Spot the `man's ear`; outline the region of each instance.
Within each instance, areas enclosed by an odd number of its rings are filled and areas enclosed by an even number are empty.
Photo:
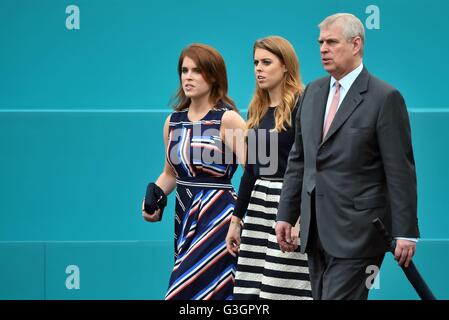
[[[356,36],[353,40],[353,46],[354,44],[353,52],[354,54],[358,54],[361,50],[362,44],[362,40],[360,36]]]

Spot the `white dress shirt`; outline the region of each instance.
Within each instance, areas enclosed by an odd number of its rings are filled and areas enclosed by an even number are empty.
[[[340,86],[340,94],[339,101],[337,107],[337,113],[341,104],[352,85],[363,69],[363,62],[359,66],[339,80]],[[331,77],[330,84],[330,88],[329,95],[327,101],[325,113],[325,117],[323,123],[323,129],[327,118],[332,100],[335,93],[335,84],[337,80],[333,77]]]

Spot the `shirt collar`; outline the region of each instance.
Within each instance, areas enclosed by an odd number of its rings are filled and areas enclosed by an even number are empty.
[[[344,90],[348,91],[356,79],[362,71],[364,66],[363,67],[363,63],[362,62],[359,66],[339,80],[340,85]],[[333,88],[337,80],[333,77],[331,77],[330,86],[330,88]]]

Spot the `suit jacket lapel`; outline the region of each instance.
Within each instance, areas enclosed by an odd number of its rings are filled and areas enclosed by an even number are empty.
[[[323,128],[324,117],[327,101],[330,89],[330,76],[319,89],[315,93],[313,103],[313,136],[315,144],[317,147],[321,144]]]
[[[363,100],[361,93],[366,92],[368,86],[369,74],[367,70],[364,67],[360,75],[356,79],[349,90],[341,104],[330,127],[328,132],[325,138],[321,144],[327,141],[344,123],[354,111],[360,104]]]

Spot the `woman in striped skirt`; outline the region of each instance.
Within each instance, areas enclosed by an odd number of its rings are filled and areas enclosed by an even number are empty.
[[[294,141],[295,118],[299,104],[299,98],[303,91],[303,85],[300,78],[299,62],[293,47],[286,39],[276,36],[272,36],[256,41],[253,49],[256,83],[256,90],[248,110],[247,133],[247,159],[244,173],[242,177],[236,206],[226,240],[228,251],[234,255],[238,255],[236,282],[234,288],[234,300],[252,299],[270,299],[275,300],[312,299],[307,256],[299,252],[299,248],[294,252],[281,252],[275,236],[275,224],[283,177],[287,164],[288,155]],[[299,222],[292,231],[292,238],[298,242]]]

